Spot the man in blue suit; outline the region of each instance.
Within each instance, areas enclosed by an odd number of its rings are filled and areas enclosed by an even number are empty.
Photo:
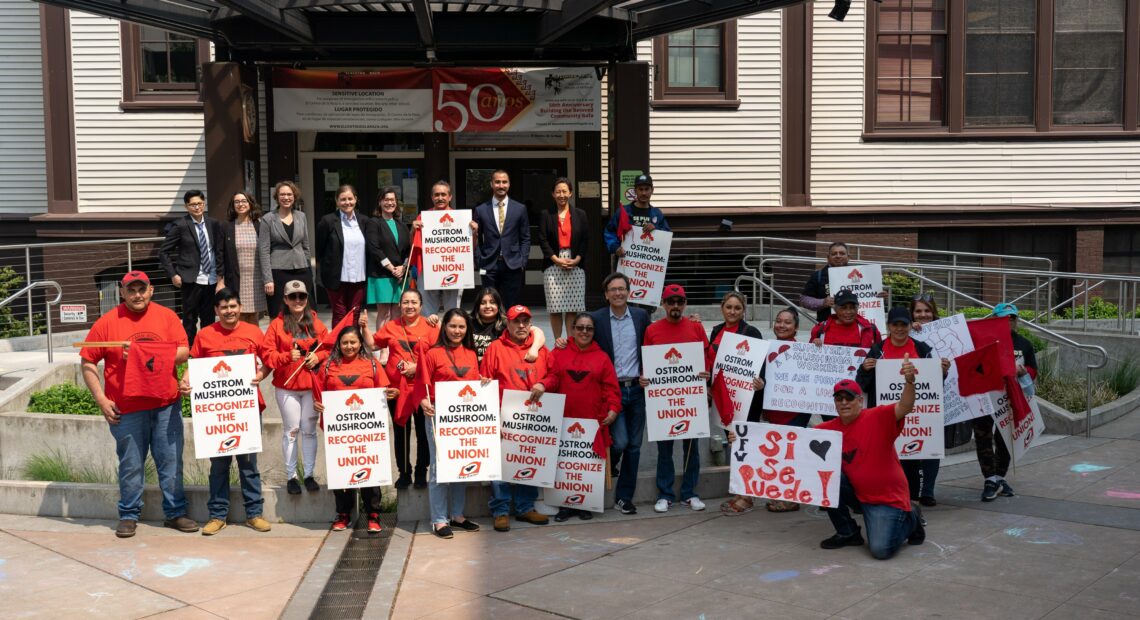
[[[615,489],[615,507],[623,514],[636,514],[636,508],[632,502],[636,484],[641,449],[646,423],[645,396],[639,381],[641,374],[641,349],[646,329],[650,323],[650,316],[645,310],[628,305],[629,279],[621,273],[613,273],[604,280],[604,292],[608,305],[591,313],[595,324],[595,342],[613,360],[622,395],[622,413],[610,427],[613,443],[611,450],[611,462],[619,465],[618,480]]]
[[[509,198],[510,179],[507,172],[501,169],[493,172],[491,177],[492,199],[475,207],[473,216],[477,245],[477,266],[484,271],[482,278],[483,285],[496,288],[503,298],[504,307],[511,307],[521,303],[520,299],[530,247],[529,219],[525,205]]]

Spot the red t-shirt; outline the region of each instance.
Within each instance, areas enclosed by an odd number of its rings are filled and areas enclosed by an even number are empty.
[[[338,361],[330,361],[321,365],[317,375],[314,391],[317,396],[324,391],[332,391],[389,387],[388,377],[380,369],[379,364],[360,356],[350,362]]]
[[[444,345],[427,346],[427,343],[421,343],[417,348],[417,369],[413,394],[414,403],[420,403],[425,398],[430,398],[435,403],[435,383],[453,381],[479,381],[480,377],[478,356],[474,351],[463,346],[450,350]]]
[[[828,345],[849,346],[853,346],[857,347],[861,345],[860,327],[857,321],[847,325],[842,325],[835,319],[824,333],[823,344]]]
[[[851,424],[844,424],[839,417],[821,423],[815,428],[840,431],[843,435],[842,452],[842,472],[851,483],[860,502],[877,505],[887,505],[910,512],[909,487],[895,448],[895,441],[903,428],[904,420],[895,420],[895,404],[889,404],[863,410]]]
[[[908,353],[911,359],[918,359],[919,357],[913,340],[908,337],[905,343],[902,347],[897,347],[893,345],[889,339],[884,341],[882,347],[882,355],[881,359],[903,359]]]
[[[260,348],[263,338],[260,328],[240,320],[233,330],[225,329],[220,322],[216,322],[198,331],[189,355],[194,358],[215,357],[250,354],[263,358]],[[259,409],[263,411],[265,407],[265,402],[259,387],[258,396]]]
[[[539,348],[537,358],[533,363],[525,360],[526,353],[533,344],[533,335],[529,336],[522,344],[515,343],[508,332],[504,332],[499,338],[491,343],[485,352],[480,365],[480,375],[499,381],[500,398],[505,389],[528,391],[537,383],[542,382],[552,371],[553,362],[549,352],[545,347]]]
[[[702,344],[705,357],[705,371],[711,371],[714,359],[709,344],[708,338],[701,323],[687,318],[683,318],[675,324],[666,319],[657,320],[647,327],[644,338],[643,344],[647,346],[665,344],[673,344],[695,342]]]

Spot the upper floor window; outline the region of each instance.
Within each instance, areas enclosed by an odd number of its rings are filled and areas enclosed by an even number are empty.
[[[199,96],[200,79],[199,68],[202,63],[209,62],[209,42],[145,25],[123,23],[121,29],[123,96],[121,106],[124,110],[141,109],[169,109],[193,111],[202,110],[202,105]]]
[[[654,86],[653,105],[660,107],[738,107],[737,90],[737,44],[736,21],[722,23],[676,32],[654,39]]]

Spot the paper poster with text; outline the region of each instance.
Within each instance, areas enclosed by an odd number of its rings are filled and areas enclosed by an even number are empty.
[[[1010,451],[1012,459],[1015,464],[1021,461],[1027,451],[1040,440],[1045,431],[1044,421],[1035,397],[1026,397],[1031,411],[1019,424],[1015,423],[1015,418],[1005,390],[987,392],[993,406],[993,415],[997,428]]]
[[[419,276],[425,290],[453,290],[474,288],[474,271],[473,234],[470,227],[471,210],[430,210],[421,212],[423,249],[423,273]]]
[[[371,388],[357,390],[326,391],[322,394],[326,469],[329,489],[346,489],[392,485],[391,422],[384,388]]]
[[[492,381],[484,386],[479,381],[469,382],[440,382],[435,384],[435,412],[432,430],[435,436],[437,481],[441,483],[489,481],[501,480],[502,459],[498,381]]]
[[[562,433],[559,443],[557,472],[553,489],[545,489],[543,502],[551,506],[572,508],[600,513],[604,511],[605,479],[605,459],[597,456],[593,449],[593,441],[600,423],[594,419],[564,418],[562,422]]]
[[[262,451],[261,421],[256,387],[252,383],[256,370],[255,356],[251,354],[189,359],[188,366],[195,458],[202,459],[222,456],[257,453]]]
[[[858,367],[865,360],[867,349],[794,342],[774,342],[766,357],[767,367],[763,406],[768,410],[827,415],[836,415],[833,399],[833,387],[840,380],[853,379]]]
[[[549,488],[554,486],[558,455],[558,442],[562,432],[562,422],[566,398],[563,394],[547,393],[538,401],[530,401],[530,391],[508,390],[503,391],[501,403],[502,431],[502,480],[519,484]]]
[[[746,420],[755,393],[752,380],[761,372],[769,347],[769,341],[727,332],[722,335],[711,375],[715,378],[718,372],[722,372],[734,407],[733,420]]]
[[[881,266],[876,264],[850,265],[842,267],[830,267],[828,271],[830,293],[834,296],[840,290],[846,288],[855,293],[859,300],[858,314],[873,322],[882,334],[886,333],[886,327],[884,299],[879,296],[883,291]]]
[[[952,359],[975,349],[966,324],[966,318],[962,313],[951,316],[922,325],[922,330],[912,330],[911,336],[914,340],[925,343],[931,346],[936,357]],[[943,415],[944,425],[949,425],[992,413],[992,405],[988,396],[979,394],[963,397],[958,390],[957,365],[952,363],[944,380],[943,405]]]
[[[705,380],[697,375],[705,369],[703,344],[696,342],[673,344],[642,346],[642,357],[645,377],[649,380],[649,386],[645,388],[646,424],[649,441],[656,441],[708,437],[710,431],[706,385]]]
[[[825,507],[838,505],[841,467],[842,435],[839,431],[789,427],[764,423],[734,422],[732,427],[737,439],[730,447],[730,493],[774,500],[782,500]]]
[[[940,359],[911,359],[916,370],[915,387],[916,398],[912,412],[906,416],[904,426],[895,444],[900,459],[940,459],[944,457],[943,384]],[[902,359],[880,359],[876,361],[875,374],[876,404],[881,405],[899,402],[906,380],[901,373]]]
[[[634,226],[622,241],[623,255],[618,262],[617,271],[626,275],[630,282],[629,301],[640,305],[655,307],[660,305],[673,233],[661,230],[645,231],[641,226]]]

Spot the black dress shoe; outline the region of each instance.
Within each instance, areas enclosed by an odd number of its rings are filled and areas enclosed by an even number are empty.
[[[426,470],[424,471],[416,471],[415,476],[413,487],[417,489],[423,489],[427,488],[428,484],[428,479]]]
[[[449,526],[461,529],[465,531],[472,532],[480,530],[480,525],[468,519],[461,522],[454,520],[449,520]]]
[[[590,520],[594,517],[591,511],[578,509],[576,510],[578,518],[581,520]]]
[[[863,545],[865,541],[861,535],[861,532],[857,530],[857,532],[849,536],[841,536],[837,534],[820,542],[820,548],[830,550],[842,548],[848,546],[858,546]]]
[[[312,492],[316,492],[320,490],[320,486],[312,476],[304,478],[304,484],[307,491]]]
[[[394,485],[397,490],[402,490],[406,489],[410,486],[412,481],[411,476],[406,473],[401,473],[396,481]]]
[[[553,517],[555,522],[564,522],[568,520],[573,514],[573,509],[563,507],[558,510],[557,514]]]
[[[287,483],[287,490],[288,494],[297,495],[301,494],[301,489],[300,484],[296,478],[290,478]]]
[[[450,526],[445,525],[444,527],[434,528],[433,533],[437,536],[444,539],[450,539],[454,537],[453,531]]]

